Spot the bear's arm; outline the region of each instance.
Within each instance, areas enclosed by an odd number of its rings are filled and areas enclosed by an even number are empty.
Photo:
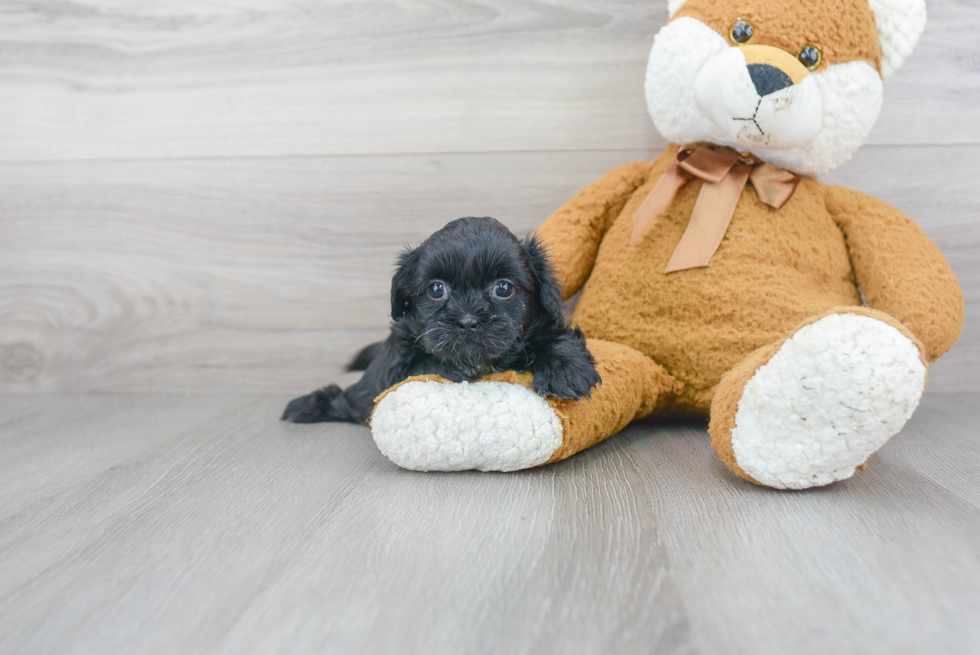
[[[854,272],[868,305],[891,315],[901,321],[925,346],[927,360],[935,361],[952,347],[960,335],[964,319],[965,307],[963,294],[955,275],[941,251],[913,221],[899,210],[876,198],[846,188],[827,186],[826,205],[845,236]]]
[[[588,277],[594,264],[599,245],[607,231],[634,192],[647,181],[651,170],[651,162],[636,162],[616,168],[578,193],[578,195],[555,212],[535,231],[546,247],[551,261],[561,282],[565,299],[577,293]]]

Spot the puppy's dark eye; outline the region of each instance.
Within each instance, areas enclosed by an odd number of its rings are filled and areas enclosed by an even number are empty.
[[[752,40],[754,33],[752,25],[746,21],[739,19],[732,27],[729,35],[732,42],[738,44],[745,44]]]
[[[427,295],[434,300],[443,300],[449,296],[449,288],[441,281],[432,281],[427,288]]]
[[[506,280],[500,280],[495,283],[492,291],[493,295],[498,298],[505,299],[512,297],[514,293],[514,287],[512,283]]]

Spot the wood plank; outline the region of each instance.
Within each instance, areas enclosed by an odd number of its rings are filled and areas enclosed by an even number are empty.
[[[621,453],[518,475],[423,475],[397,469],[378,453],[365,428],[356,426],[297,426],[276,422],[285,397],[253,399],[235,415],[202,422],[192,435],[123,460],[106,454],[103,471],[0,524],[0,649],[3,653],[80,651],[182,653],[217,652],[570,652],[635,652],[649,647],[668,654],[694,652],[686,620],[660,548],[655,516],[633,496]],[[71,441],[71,412],[62,412],[61,440]],[[127,430],[106,424],[105,441],[127,438]],[[63,456],[57,450],[37,455],[38,465]],[[134,404],[152,403],[152,396],[135,396]]]
[[[359,347],[386,334],[392,261],[406,243],[417,243],[449,220],[466,215],[494,214],[518,232],[527,232],[598,173],[622,162],[621,153],[587,153],[581,157],[553,153],[520,155],[387,157],[230,161],[204,161],[0,166],[5,189],[0,202],[0,370],[0,388],[10,390],[136,391],[208,389],[306,389],[337,369]]]
[[[117,159],[446,152],[657,148],[663,144],[646,113],[643,89],[646,62],[653,37],[666,19],[665,2],[642,0],[515,3],[501,0],[381,0],[372,3],[253,0],[245,2],[149,0],[138,3],[80,0],[70,3],[9,3],[0,10],[0,161]],[[870,144],[980,143],[980,124],[973,118],[980,101],[980,75],[972,64],[980,54],[980,7],[970,1],[931,0],[928,30],[908,66],[888,82],[886,104]]]
[[[339,425],[297,426],[275,420],[286,396],[228,396],[232,413],[201,414],[199,398],[140,395],[121,397],[0,397],[0,426],[22,426],[18,441],[43,436],[47,445],[32,450],[35,467],[63,467],[89,444],[99,465],[43,498],[31,499],[0,526],[0,653],[121,652],[192,653],[343,652],[649,652],[683,653],[972,652],[980,634],[980,514],[975,477],[980,453],[973,443],[980,412],[976,394],[930,396],[905,430],[877,455],[866,472],[832,487],[804,492],[776,492],[736,480],[713,455],[702,423],[637,423],[613,439],[558,465],[512,474],[421,474],[396,469],[377,451],[364,427]],[[105,416],[100,440],[86,417],[78,432],[75,417]],[[142,438],[140,430],[164,432],[157,423],[172,425],[168,439]],[[129,420],[142,409],[149,422],[136,429]],[[142,446],[127,450],[114,445],[135,438]]]
[[[882,456],[882,462],[898,462],[901,466],[914,468],[918,474],[976,508],[980,509],[980,478],[977,474],[980,457],[980,444],[976,438],[977,428],[977,412],[967,406],[973,396],[959,394],[931,395],[918,409],[915,419],[896,442]]]
[[[521,234],[532,229],[583,186],[615,166],[653,152],[572,152],[411,156],[1,165],[0,222],[0,391],[305,391],[330,381],[357,348],[386,334],[391,261],[405,243],[417,243],[449,220],[464,215],[495,215]],[[913,215],[946,252],[966,289],[969,312],[967,328],[956,351],[932,370],[933,391],[980,390],[980,271],[972,264],[980,258],[980,231],[972,201],[973,169],[980,147],[868,148],[829,180],[877,194]],[[926,177],[909,174],[908,161],[947,174]]]
[[[779,493],[732,479],[724,465],[715,457],[701,423],[667,428],[653,423],[634,424],[620,435],[644,480],[633,484],[653,505],[692,627],[707,653],[973,653],[980,642],[980,625],[973,619],[980,614],[980,511],[976,503],[976,471],[980,465],[974,430],[980,419],[975,395],[929,396],[903,432],[877,453],[864,473],[832,486],[803,492]]]
[[[0,519],[7,518],[30,504],[45,503],[69,487],[81,484],[101,471],[106,461],[121,461],[152,448],[165,447],[170,439],[213,417],[233,413],[247,401],[238,396],[209,395],[190,398],[172,395],[137,400],[131,397],[109,396],[82,397],[70,395],[0,395],[0,484]],[[105,431],[110,431],[121,438],[106,440]]]

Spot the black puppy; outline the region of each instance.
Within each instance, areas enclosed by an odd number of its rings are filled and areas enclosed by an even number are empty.
[[[413,375],[437,374],[456,382],[475,380],[490,373],[511,370],[534,373],[533,388],[540,395],[568,399],[589,397],[591,388],[601,382],[581,331],[568,327],[562,314],[562,294],[541,244],[534,236],[522,242],[493,218],[463,218],[450,223],[417,247],[401,254],[391,287],[392,329],[387,341],[366,347],[355,359],[349,370],[366,370],[361,380],[344,391],[335,384],[289,402],[281,419],[301,423],[328,421],[364,422],[370,415],[375,397],[393,385]]]

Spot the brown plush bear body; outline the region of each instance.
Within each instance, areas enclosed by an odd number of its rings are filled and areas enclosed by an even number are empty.
[[[507,411],[527,401],[502,433],[513,452],[536,464],[560,461],[613,435],[634,420],[650,415],[709,414],[712,447],[736,476],[777,489],[805,489],[847,479],[907,423],[926,385],[927,365],[953,347],[962,327],[965,301],[954,274],[936,245],[902,212],[875,198],[814,179],[844,162],[868,135],[882,99],[881,79],[898,69],[925,26],[923,0],[830,0],[825,3],[760,0],[670,0],[671,20],[655,38],[646,80],[648,108],[661,134],[686,144],[682,156],[674,144],[653,161],[622,165],[585,189],[546,220],[536,232],[547,247],[569,297],[582,291],[572,320],[584,331],[602,381],[586,400],[549,402],[540,419],[531,419],[541,399],[515,394]],[[445,465],[513,470],[513,457],[487,464],[482,443],[453,414],[433,420],[437,408],[418,379],[384,398],[388,429],[381,436],[405,467],[444,470]],[[538,448],[553,419],[560,420],[560,447]],[[453,392],[480,408],[494,388]]]
[[[570,297],[584,286],[573,319],[590,338],[623,344],[647,356],[683,385],[652,410],[656,413],[708,413],[715,389],[722,377],[752,352],[790,335],[802,322],[836,308],[862,305],[862,289],[869,305],[897,319],[923,344],[925,360],[935,360],[955,342],[962,322],[963,302],[958,283],[942,254],[911,220],[885,203],[862,194],[804,179],[789,202],[777,211],[761,202],[751,184],[745,187],[724,240],[707,267],[664,274],[665,267],[688,224],[702,183],[695,178],[685,184],[665,211],[631,246],[632,217],[675,157],[678,147],[673,145],[651,163],[635,163],[615,169],[549,218],[537,231],[548,246]]]

